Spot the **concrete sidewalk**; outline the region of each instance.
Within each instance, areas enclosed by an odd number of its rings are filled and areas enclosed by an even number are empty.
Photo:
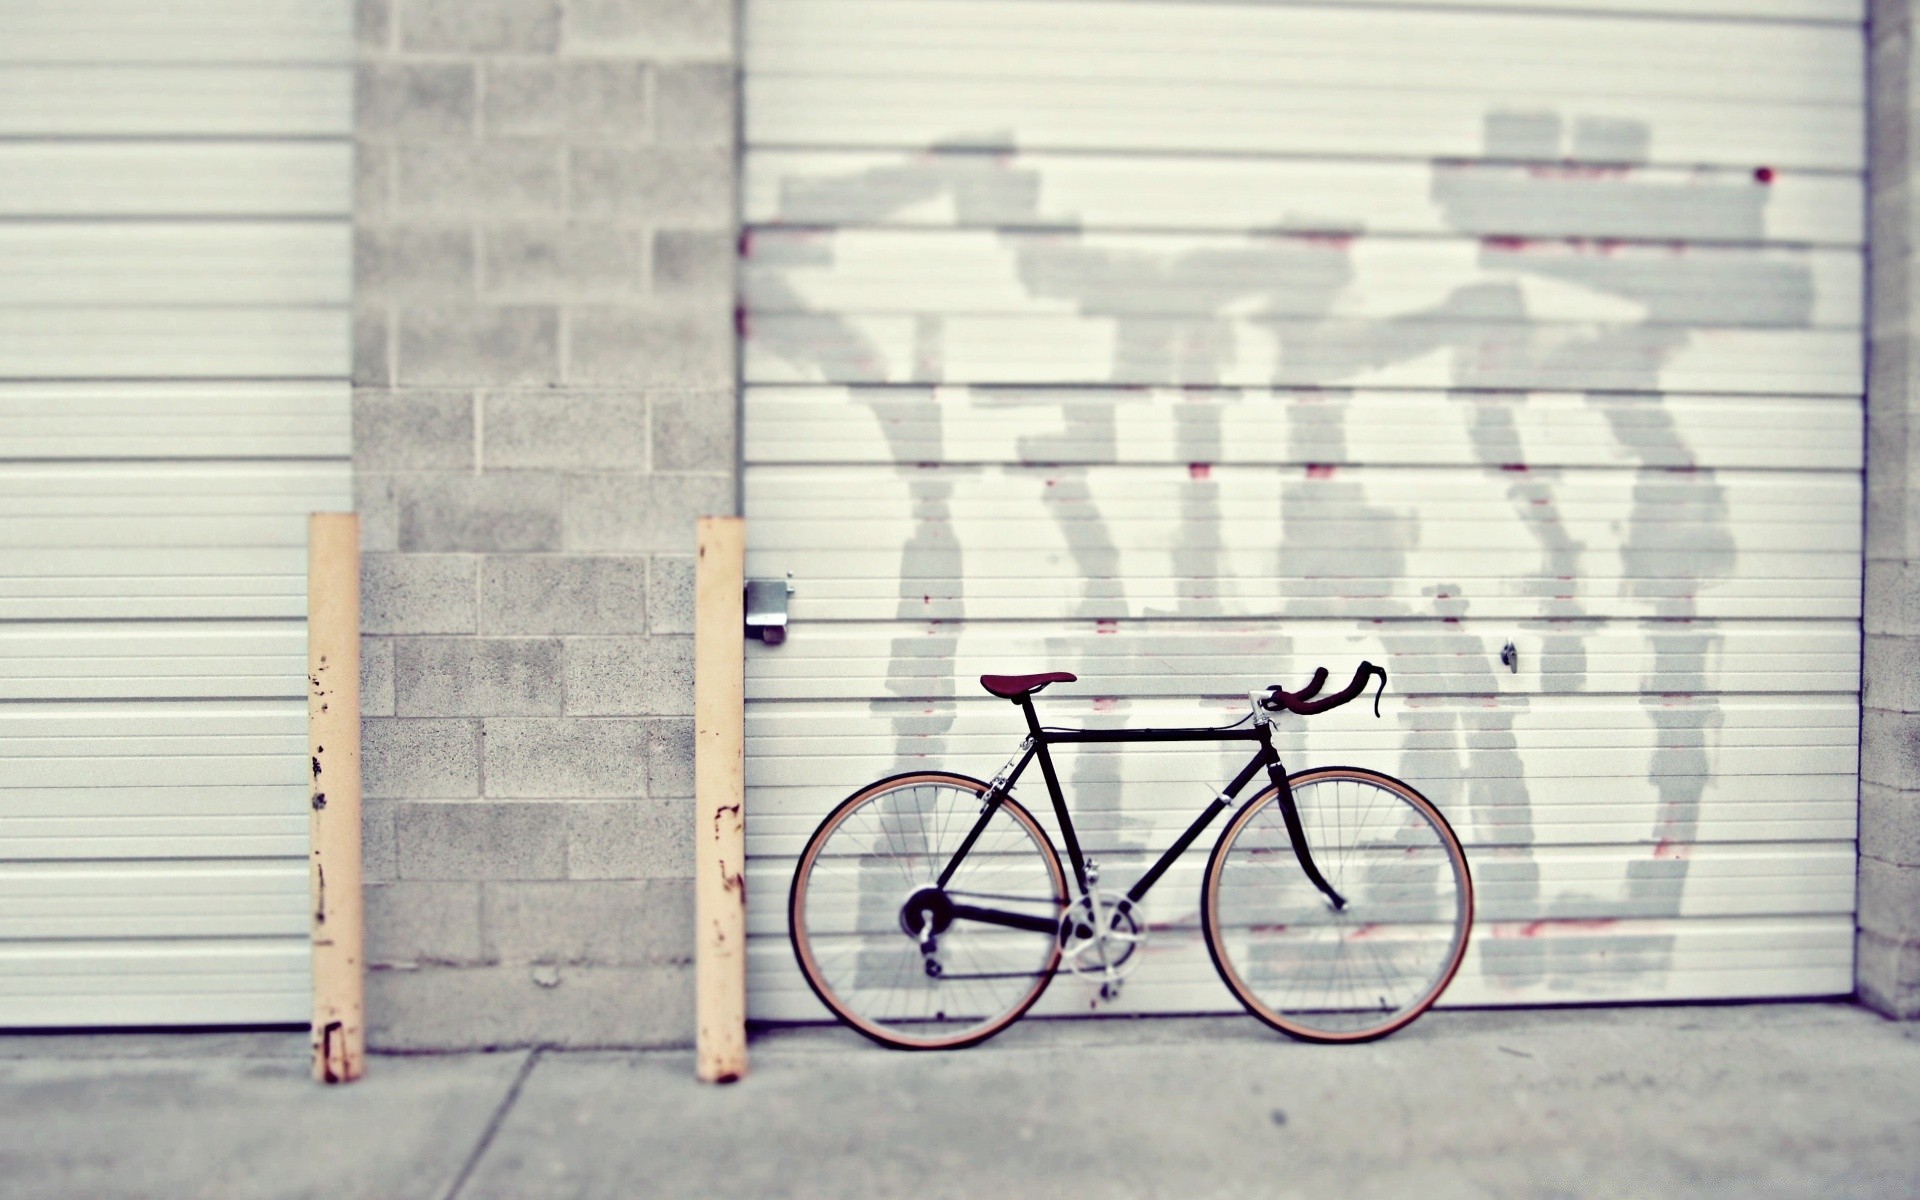
[[[572,1197],[788,1197],[1840,1195],[1920,1195],[1920,1030],[1841,1004],[1435,1013],[1389,1040],[1360,1048],[1294,1044],[1246,1018],[1085,1022],[1027,1021],[982,1048],[950,1054],[887,1053],[840,1029],[781,1030],[755,1039],[751,1077],[726,1089],[694,1084],[688,1052],[536,1052],[375,1058],[363,1083],[328,1090],[307,1081],[304,1037],[282,1034],[0,1038],[0,1193],[8,1197],[377,1197],[383,1200]]]

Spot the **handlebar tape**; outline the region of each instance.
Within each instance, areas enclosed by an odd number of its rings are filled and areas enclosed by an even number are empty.
[[[1317,694],[1327,678],[1325,667],[1318,668],[1311,682],[1298,693],[1289,693],[1275,684],[1270,690],[1275,705],[1300,715],[1314,715],[1350,702],[1364,692],[1371,675],[1378,679],[1374,705],[1376,719],[1380,716],[1379,707],[1388,674],[1383,668],[1363,660],[1348,686],[1332,696],[1316,701],[1309,699]]]
[[[1323,666],[1318,668],[1309,684],[1299,692],[1292,695],[1293,699],[1301,701],[1309,700],[1319,692],[1328,678],[1328,670]]]

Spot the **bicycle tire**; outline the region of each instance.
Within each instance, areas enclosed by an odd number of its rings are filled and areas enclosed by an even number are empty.
[[[1035,1003],[1051,981],[1061,956],[1058,936],[957,921],[938,935],[943,975],[929,974],[919,940],[902,926],[906,897],[932,885],[977,818],[988,784],[964,775],[922,771],[880,779],[848,796],[815,830],[798,860],[789,894],[789,934],[798,965],[810,988],[836,1017],[873,1041],[897,1049],[950,1049],[974,1045],[1002,1031]],[[1023,912],[1059,920],[1066,910],[1067,882],[1056,850],[1030,813],[1008,796],[944,890],[957,897],[994,896],[994,904],[1019,903]]]
[[[1216,842],[1202,882],[1202,925],[1208,949],[1220,977],[1248,1011],[1268,1025],[1301,1040],[1331,1043],[1364,1042],[1385,1036],[1407,1025],[1433,1005],[1454,977],[1466,952],[1474,911],[1472,881],[1464,851],[1445,817],[1421,793],[1396,778],[1362,768],[1325,767],[1289,776],[1313,860],[1348,906],[1338,911],[1301,870],[1271,785],[1240,808]]]

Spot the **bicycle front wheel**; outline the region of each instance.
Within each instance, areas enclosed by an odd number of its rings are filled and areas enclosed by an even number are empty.
[[[801,971],[820,1000],[848,1025],[883,1045],[909,1049],[957,1048],[985,1040],[1018,1018],[1045,990],[1061,957],[1056,929],[1066,907],[1066,880],[1057,855],[1036,820],[1012,798],[1001,800],[944,885],[938,880],[981,817],[987,785],[965,776],[920,771],[879,781],[847,798],[816,830],[799,859],[789,898],[790,935]],[[1016,928],[953,916],[956,904],[1034,918],[1031,928]]]
[[[1289,778],[1312,860],[1345,904],[1338,908],[1306,877],[1282,817],[1276,788],[1268,788],[1243,807],[1220,835],[1203,881],[1202,912],[1205,938],[1220,976],[1252,1015],[1294,1037],[1316,1042],[1357,1042],[1378,1038],[1401,1028],[1430,1007],[1450,982],[1464,957],[1473,915],[1472,885],[1463,849],[1441,813],[1417,791],[1393,777],[1357,768],[1334,767],[1305,771]]]

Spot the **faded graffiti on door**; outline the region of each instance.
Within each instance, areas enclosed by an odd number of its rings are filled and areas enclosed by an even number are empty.
[[[1700,591],[1735,568],[1738,552],[1722,483],[1695,460],[1663,397],[1663,370],[1704,324],[1808,327],[1815,302],[1808,268],[1778,256],[1692,255],[1684,242],[1650,251],[1610,238],[1538,239],[1535,230],[1585,211],[1599,229],[1617,205],[1682,209],[1699,227],[1763,237],[1768,191],[1762,181],[1642,179],[1648,131],[1630,120],[1499,112],[1488,118],[1484,162],[1434,163],[1430,194],[1451,230],[1478,243],[1474,267],[1429,304],[1383,316],[1350,312],[1357,230],[1332,212],[1314,232],[1228,237],[1170,251],[1075,229],[1038,209],[1045,178],[1003,138],[975,136],[851,174],[783,179],[779,224],[743,242],[749,336],[804,377],[853,386],[885,436],[913,529],[899,551],[897,620],[884,690],[870,711],[891,724],[899,769],[934,762],[977,773],[991,764],[953,761],[947,739],[973,682],[954,671],[973,630],[965,581],[1002,550],[968,522],[966,500],[988,486],[1033,498],[1033,520],[1050,523],[1069,562],[1067,608],[1008,670],[1047,667],[1079,672],[1082,694],[1106,695],[1102,680],[1152,670],[1153,637],[1116,637],[1128,624],[1191,627],[1247,661],[1215,694],[1307,672],[1285,617],[1343,621],[1368,638],[1402,683],[1398,772],[1438,801],[1472,845],[1482,901],[1479,965],[1498,986],[1580,989],[1600,980],[1667,969],[1669,934],[1604,931],[1614,919],[1678,917],[1722,713],[1707,678],[1722,635],[1699,611]],[[1575,378],[1633,478],[1620,511],[1619,577],[1653,666],[1632,689],[1657,746],[1641,767],[1660,800],[1648,843],[1611,884],[1547,887],[1536,852],[1536,795],[1515,725],[1537,698],[1607,690],[1589,678],[1590,639],[1625,623],[1620,602],[1595,606],[1593,553],[1562,516],[1567,468],[1533,462],[1517,416],[1535,393]],[[933,201],[951,205],[956,227],[993,230],[992,255],[1031,300],[1109,328],[1112,353],[1075,386],[974,385],[968,402],[1021,419],[1009,461],[972,461],[948,451],[933,386],[944,382],[948,327],[941,312],[914,313],[909,369],[848,313],[808,301],[809,274],[835,267],[835,235],[776,236],[780,225],[872,226]],[[1446,516],[1371,490],[1377,476],[1352,448],[1353,389],[1387,368],[1440,356],[1449,366],[1443,404],[1463,428],[1472,458],[1457,464],[1500,496],[1538,554],[1523,578],[1491,582],[1446,572],[1415,574],[1409,558]],[[1124,469],[1179,474],[1173,525],[1153,595],[1133,595],[1139,556],[1122,545],[1104,501],[1124,487],[1122,430],[1165,414],[1161,466]],[[1081,753],[1066,781],[1089,842],[1122,851],[1149,843],[1114,755]],[[1223,469],[1228,412],[1254,403],[1282,409],[1287,460],[1252,478]],[[1568,289],[1629,317],[1573,322],[1539,320],[1529,299],[1542,287]],[[1490,650],[1481,626],[1534,632],[1539,661],[1507,667]],[[1271,348],[1273,392],[1225,385],[1259,340]],[[1263,607],[1274,615],[1248,633],[1242,584],[1270,573],[1284,590]],[[1503,587],[1528,601],[1524,616],[1476,620],[1475,603]],[[1135,695],[1097,700],[1087,724],[1123,726],[1136,714]],[[1252,487],[1273,497],[1264,530],[1226,512]],[[1158,911],[1156,924],[1192,924],[1191,900],[1180,896]],[[1286,729],[1281,752],[1304,762],[1302,733]],[[1148,392],[1190,388],[1169,411]],[[1500,680],[1525,668],[1534,685],[1522,691]],[[1579,938],[1550,937],[1556,923],[1581,928]],[[1035,409],[1054,423],[1033,432]],[[1249,572],[1249,552],[1271,556]]]

